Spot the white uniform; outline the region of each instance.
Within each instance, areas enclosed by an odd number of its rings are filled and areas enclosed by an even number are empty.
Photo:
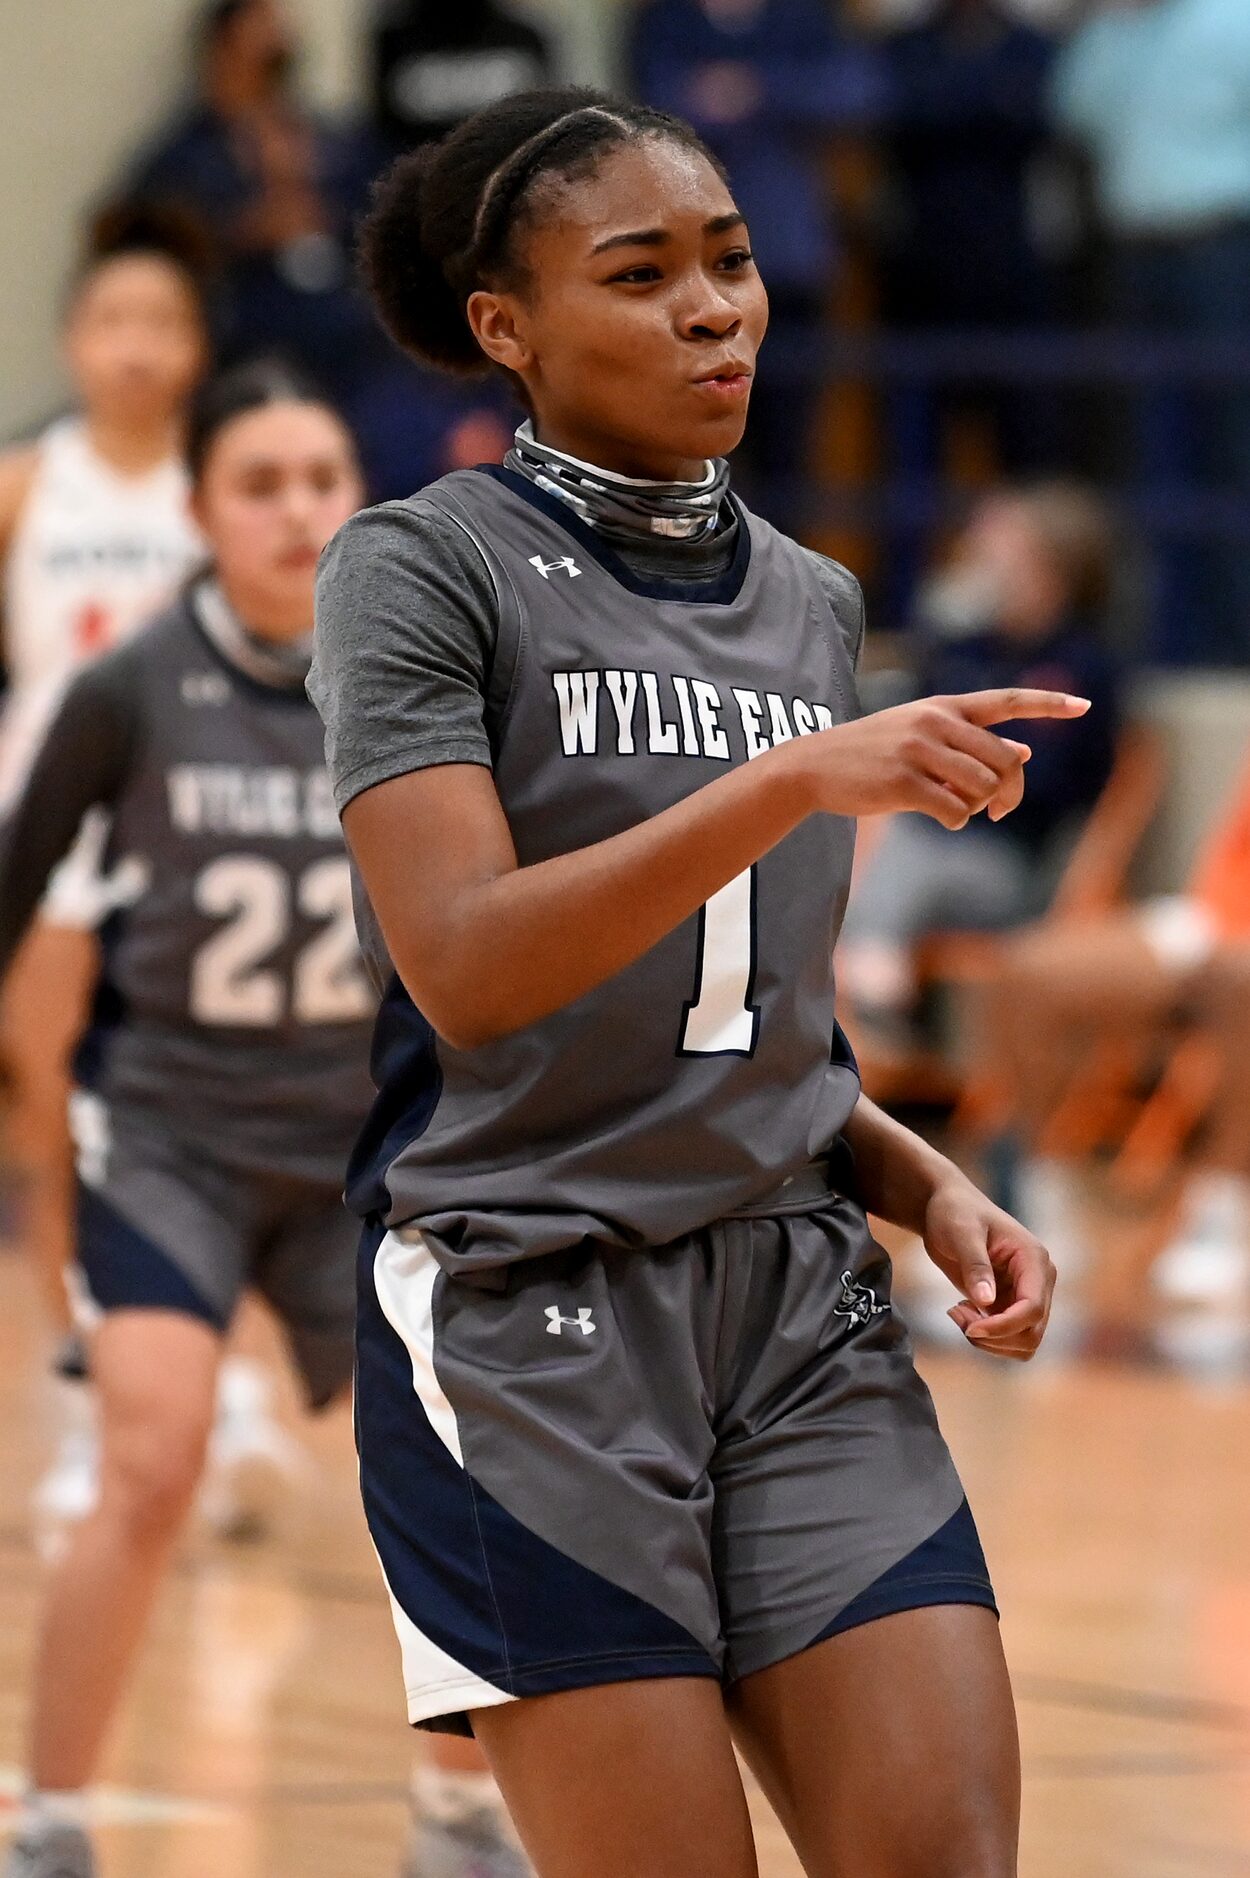
[[[52,424],[41,438],[33,480],[17,524],[5,571],[3,611],[9,688],[0,715],[0,814],[12,803],[67,682],[82,663],[121,642],[162,609],[205,551],[189,512],[189,480],[183,463],[174,455],[143,475],[123,475],[94,451],[82,419],[68,416]],[[54,878],[44,911],[60,924],[93,925],[101,910],[97,867],[102,831],[85,827],[81,841]]]
[[[18,521],[6,567],[4,590],[5,645],[9,687],[0,724],[0,804],[7,803],[22,779],[66,681],[85,660],[117,644],[162,608],[205,551],[188,511],[189,482],[182,462],[173,456],[142,476],[123,475],[95,453],[81,419],[68,417],[54,423],[41,438],[33,481]]]

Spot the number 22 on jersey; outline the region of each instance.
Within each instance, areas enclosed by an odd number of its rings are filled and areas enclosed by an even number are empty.
[[[217,859],[202,871],[195,882],[195,902],[199,911],[226,923],[201,945],[191,965],[189,1009],[194,1020],[207,1025],[274,1028],[290,1014],[299,1023],[313,1025],[363,1021],[374,1006],[359,956],[353,918],[349,865],[345,858],[332,857],[313,863],[293,882],[285,867],[261,856],[235,854]],[[287,938],[295,911],[324,925],[297,953],[290,976],[267,962]]]

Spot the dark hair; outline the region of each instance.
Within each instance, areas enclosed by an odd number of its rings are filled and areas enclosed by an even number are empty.
[[[323,407],[347,430],[346,422],[331,401],[309,376],[280,359],[260,359],[230,369],[205,382],[193,400],[188,425],[185,450],[187,464],[193,483],[199,485],[213,447],[221,432],[236,419],[267,406],[292,402]]]
[[[195,24],[193,36],[198,55],[202,57],[212,50],[236,19],[254,5],[254,0],[210,0],[210,4],[204,7]]]
[[[117,259],[134,255],[157,257],[179,270],[202,308],[212,259],[211,240],[197,219],[175,205],[124,197],[99,207],[88,222],[83,250],[69,284],[66,306],[70,306],[98,271]]]
[[[489,283],[519,282],[525,275],[515,240],[528,215],[538,218],[538,183],[590,175],[607,152],[639,139],[662,138],[705,156],[723,178],[726,172],[690,126],[676,117],[586,87],[536,89],[512,95],[470,117],[442,142],[400,157],[379,180],[359,237],[362,270],[383,323],[398,344],[421,359],[448,370],[473,373],[489,366],[466,320],[465,307],[473,291]]]

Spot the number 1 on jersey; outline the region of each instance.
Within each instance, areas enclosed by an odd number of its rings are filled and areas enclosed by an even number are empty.
[[[760,1008],[751,1002],[754,986],[756,955],[756,870],[753,866],[729,882],[706,902],[700,913],[694,998],[686,1005],[679,1044],[681,1055],[753,1055],[758,1035]]]

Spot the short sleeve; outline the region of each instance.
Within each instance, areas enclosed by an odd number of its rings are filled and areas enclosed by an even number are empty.
[[[471,537],[442,512],[417,498],[367,509],[347,522],[326,548],[318,571],[313,662],[307,689],[325,725],[327,762],[339,811],[356,796],[388,779],[422,768],[461,763],[491,766],[491,747],[485,724],[485,700],[498,631],[498,606],[491,574]]]

